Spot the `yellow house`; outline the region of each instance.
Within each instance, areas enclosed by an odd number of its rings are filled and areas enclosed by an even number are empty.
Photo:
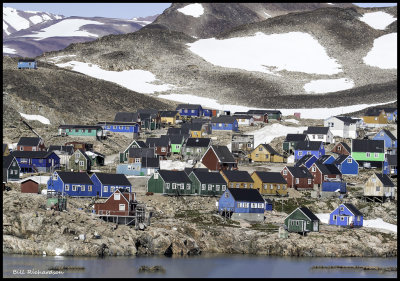
[[[10,152],[7,144],[3,144],[3,156],[7,156],[10,155]]]
[[[254,188],[259,190],[260,194],[271,195],[276,195],[285,196],[288,194],[287,187],[287,182],[279,172],[266,172],[256,171],[251,174],[251,178],[253,179],[254,183]]]
[[[387,124],[388,122],[386,113],[381,109],[371,108],[364,114],[363,119],[364,123],[373,125],[376,124]]]
[[[204,133],[205,133],[205,129],[202,122],[201,124],[200,122],[198,123],[186,123],[181,127],[183,128],[187,127],[189,129],[190,137],[195,138],[202,138]]]
[[[229,170],[221,170],[220,173],[227,183],[227,187],[232,188],[253,188],[254,182],[250,175],[247,171]]]
[[[170,124],[176,124],[176,120],[179,120],[180,118],[180,113],[177,111],[161,111],[160,114],[161,119],[161,123]]]
[[[250,157],[250,159],[255,162],[269,162],[282,163],[286,163],[286,158],[283,156],[279,154],[268,144],[260,144],[251,152]]]

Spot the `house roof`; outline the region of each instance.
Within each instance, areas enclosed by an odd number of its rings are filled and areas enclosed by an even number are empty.
[[[159,138],[147,138],[146,141],[146,145],[150,147],[165,147],[169,146],[169,138],[166,138],[166,136],[162,136]]]
[[[315,221],[313,220],[317,220],[319,221],[318,217],[313,214],[307,207],[300,207],[297,209],[299,209],[307,216],[312,220]]]
[[[375,174],[378,178],[383,184],[386,187],[393,187],[395,186],[391,180],[388,175],[380,173],[375,173]]]
[[[87,155],[85,151],[81,149],[76,149],[80,151],[87,161],[91,161],[91,160],[88,154]]]
[[[364,116],[379,116],[381,113],[382,109],[378,108],[370,108],[365,112]]]
[[[267,114],[265,113],[270,114],[282,114],[281,111],[277,110],[248,110],[247,113],[250,114]]]
[[[137,113],[139,113],[140,117],[144,114],[149,115],[158,115],[159,113],[160,112],[156,109],[147,108],[143,109],[139,109],[138,108]]]
[[[226,186],[226,182],[225,180],[219,172],[212,172],[199,170],[195,169],[196,170],[193,170],[194,175],[197,177],[200,182],[200,183],[204,183],[206,184],[210,183],[221,184],[225,184]]]
[[[176,108],[176,110],[183,109],[197,109],[202,108],[200,104],[179,104]]]
[[[212,148],[215,152],[217,157],[221,162],[226,163],[236,163],[236,162],[232,154],[229,150],[227,146],[215,145],[211,145]]]
[[[100,182],[104,185],[104,184],[111,185],[124,185],[131,186],[131,184],[124,174],[118,174],[104,173],[100,173],[96,172],[91,176],[96,175]]]
[[[167,135],[178,134],[189,134],[189,128],[187,127],[183,128],[168,128],[167,133]]]
[[[294,165],[295,166],[296,166],[300,167],[301,165],[306,163],[311,160],[314,160],[314,162],[318,160],[316,156],[314,155],[305,155],[297,161]]]
[[[89,184],[93,185],[93,183],[89,176],[86,172],[65,172],[57,171],[57,173],[61,179],[64,183],[74,183],[85,184]]]
[[[32,58],[27,59],[21,58],[23,59],[19,59],[18,62],[35,62],[35,59],[30,59]]]
[[[265,202],[263,198],[257,189],[253,189],[235,188],[228,188],[229,191],[233,197],[236,201],[254,202],[258,202],[263,203]]]
[[[216,117],[212,117],[211,120],[212,123],[224,123],[231,124],[235,122],[236,120],[237,119],[233,116],[225,115],[221,115],[223,116]]]
[[[194,123],[200,123],[204,124],[205,123],[210,123],[210,119],[200,118],[194,118],[196,119],[191,119],[191,123],[193,124]]]
[[[139,126],[139,123],[137,122],[120,121],[119,121],[101,121],[103,122],[99,122],[96,124],[100,126],[113,125],[118,125],[133,126],[131,125]]]
[[[351,203],[343,203],[344,206],[351,212],[356,216],[363,216],[363,214]]]
[[[191,183],[191,181],[187,174],[183,171],[162,170],[161,170],[158,171],[158,172],[165,182],[178,182]]]
[[[393,155],[386,155],[387,160],[388,164],[388,165],[393,166],[397,166],[397,154]]]
[[[344,122],[345,123],[355,123],[359,121],[359,119],[354,118],[347,116],[334,116],[338,119]]]
[[[66,124],[64,125],[59,125],[58,129],[96,129],[94,130],[102,129],[102,127],[98,125],[70,125]]]
[[[384,140],[378,140],[360,139],[352,139],[352,152],[368,152],[375,153],[373,152],[382,153],[384,152]]]
[[[225,175],[229,182],[254,182],[250,175],[247,171],[231,170],[224,170],[223,173]]]
[[[184,168],[184,170],[187,175],[191,175],[189,174],[193,171],[197,171],[208,172],[208,169],[206,168],[193,168],[188,167]]]
[[[255,171],[254,173],[260,178],[263,183],[278,183],[287,184],[286,180],[283,177],[279,172],[271,172]]]
[[[210,145],[211,141],[211,139],[209,138],[188,138],[186,143],[186,147],[208,147]]]
[[[53,151],[18,151],[16,150],[11,152],[12,155],[18,158],[46,158],[50,156],[53,152],[56,155]]]
[[[320,141],[298,141],[295,147],[295,150],[308,150],[317,151],[320,149],[322,142]]]
[[[185,138],[185,136],[180,134],[169,134],[171,135],[166,135],[166,137],[168,137],[172,145],[173,144],[182,144],[184,142]]]
[[[206,122],[198,122],[196,123],[183,123],[181,127],[181,129],[190,131],[200,131],[202,129],[203,125]]]
[[[137,122],[138,120],[138,113],[134,112],[117,112],[115,116],[114,121],[123,122]]]
[[[387,113],[391,113],[397,111],[397,108],[395,107],[388,107],[390,108],[386,107],[382,107],[381,109],[382,109]]]
[[[237,119],[252,119],[253,117],[252,115],[242,114],[238,114],[236,113],[232,116],[235,117]]]
[[[348,145],[344,142],[339,142],[339,143],[335,145],[335,147],[340,144],[350,153],[351,153],[351,148],[348,146],[350,145]]]
[[[379,134],[383,131],[391,140],[397,140],[397,138],[389,131],[385,129],[382,129],[382,130],[378,132],[375,136]]]
[[[334,156],[326,154],[324,155],[323,155],[317,160],[318,162],[323,163],[330,158]]]
[[[350,155],[346,155],[342,154],[338,156],[333,163],[337,165],[337,164],[341,164],[342,163],[349,157],[350,157]]]
[[[155,155],[155,149],[153,148],[130,148],[128,152],[129,159],[130,158],[134,158],[147,157],[154,157]]]
[[[40,141],[40,138],[38,137],[21,137],[19,140],[17,145],[28,146],[35,146],[39,145]]]
[[[178,111],[160,111],[160,117],[175,117],[178,113]]]
[[[11,164],[14,158],[15,158],[14,156],[10,154],[10,155],[7,156],[3,156],[3,168],[8,168]]]
[[[48,149],[47,150],[48,152],[55,151],[60,151],[65,152],[69,155],[72,155],[74,152],[74,146],[70,145],[64,146],[66,145],[50,145]]]
[[[307,134],[287,134],[285,140],[285,142],[294,141],[305,141],[307,138]]]
[[[303,166],[299,167],[294,167],[286,166],[286,167],[293,176],[293,177],[298,178],[313,178],[312,174],[311,174],[307,168]]]
[[[309,126],[307,130],[305,131],[304,132],[304,133],[311,134],[321,134],[325,135],[328,134],[329,128],[330,127],[323,127],[313,126]]]
[[[274,155],[281,155],[273,149],[269,144],[259,144],[262,146],[271,154]]]
[[[147,168],[159,168],[160,166],[159,157],[141,157],[142,167]]]
[[[316,165],[321,172],[322,174],[327,175],[334,175],[341,174],[341,173],[338,169],[334,164],[323,164],[317,161],[312,165]]]

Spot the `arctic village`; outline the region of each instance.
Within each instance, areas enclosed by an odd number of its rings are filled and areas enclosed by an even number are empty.
[[[124,49],[106,41],[123,35],[109,35],[87,43],[75,43],[60,51],[48,51],[37,57],[3,57],[3,253],[31,255],[68,256],[200,255],[204,253],[216,253],[319,257],[397,257],[397,85],[385,96],[381,87],[385,83],[387,90],[393,85],[386,81],[375,89],[383,96],[364,98],[357,91],[357,77],[347,78],[313,80],[304,86],[304,100],[287,98],[296,104],[285,106],[286,96],[268,98],[267,102],[247,97],[248,101],[228,96],[225,100],[217,93],[203,96],[191,91],[189,86],[178,92],[179,78],[170,84],[163,84],[168,76],[156,75],[162,80],[143,78],[146,73],[124,67],[117,62],[127,54],[118,48],[106,58],[106,68],[94,52],[110,52],[109,45]],[[222,74],[222,68],[237,68],[245,72],[263,72],[280,81],[279,63],[268,70],[249,63],[249,69],[235,64],[226,57],[224,63],[206,53],[205,49],[218,51],[217,40],[187,38],[173,33],[177,41],[189,40],[190,51],[203,58],[199,66],[188,67],[187,71],[202,72],[203,64],[210,63],[217,68],[215,78]],[[380,58],[381,50],[373,49],[364,53],[363,71],[371,71],[382,76],[396,78],[396,60]],[[381,34],[389,24],[384,12],[359,8],[355,22],[375,34]],[[207,7],[213,4],[189,4],[177,3],[159,18],[160,26],[172,12],[198,19],[198,6]],[[292,13],[297,17],[316,12],[357,13],[349,8],[326,8]],[[316,50],[314,54],[328,65],[326,71],[335,71],[335,64]],[[146,26],[132,34],[154,33],[153,41],[160,31]],[[344,91],[343,104],[338,97],[324,100],[330,93]],[[298,40],[314,44],[304,33],[298,32]],[[292,71],[301,76],[301,70],[294,64],[282,76]],[[318,65],[321,75],[326,79],[331,73],[324,73],[323,65]],[[204,91],[217,91],[214,84]],[[237,36],[246,31],[236,27]],[[270,36],[259,32],[254,37],[265,37]],[[234,45],[233,39],[220,39]],[[290,14],[275,15],[283,19]],[[122,37],[123,44],[132,39]],[[107,45],[96,49],[99,42]],[[166,95],[153,95],[165,91]],[[26,87],[17,87],[22,82]]]

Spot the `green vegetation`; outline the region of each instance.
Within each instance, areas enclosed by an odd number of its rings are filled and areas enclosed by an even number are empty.
[[[236,227],[240,227],[240,223],[232,220],[230,219],[225,220],[223,217],[216,216],[210,213],[201,213],[197,210],[183,210],[175,214],[175,218],[179,218],[187,220],[189,222],[197,224],[199,226],[207,227],[210,226],[217,226]]]
[[[251,229],[266,232],[276,232],[279,228],[279,227],[271,223],[266,223],[264,224],[258,223],[251,225]]]
[[[275,202],[274,206],[275,210],[284,212],[288,214],[289,214],[294,211],[297,207],[305,206],[306,207],[310,207],[307,205],[311,205],[315,203],[313,202],[315,201],[304,198],[287,198],[289,199],[280,201],[275,201]],[[282,206],[282,201],[283,201],[283,205]]]

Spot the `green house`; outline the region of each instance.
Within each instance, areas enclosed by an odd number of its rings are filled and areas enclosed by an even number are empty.
[[[186,195],[193,194],[192,183],[187,174],[183,171],[158,170],[149,179],[147,183],[147,191],[149,192],[165,194],[176,195]]]
[[[3,182],[7,182],[20,179],[20,167],[17,160],[16,159],[13,155],[6,155],[8,156],[3,156]]]
[[[287,228],[288,231],[291,232],[303,233],[308,232],[318,232],[319,230],[319,220],[308,208],[304,207],[299,207],[296,209],[290,214],[285,218],[284,223]]]
[[[213,172],[193,170],[189,175],[190,180],[192,181],[193,191],[195,194],[204,195],[208,195],[212,196],[221,195],[226,191],[227,183],[219,172]]]
[[[103,130],[101,126],[96,126],[76,125],[60,125],[58,129],[58,135],[63,136],[70,136],[91,137],[95,137],[93,138],[100,137],[98,138],[103,137]]]
[[[181,154],[182,148],[185,141],[185,137],[182,135],[165,135],[169,138],[171,145],[171,153],[174,154]]]
[[[351,156],[353,159],[357,161],[360,167],[371,167],[382,168],[385,159],[384,146],[384,140],[380,140],[358,139],[352,139]]]
[[[70,158],[69,160],[67,169],[73,171],[85,171],[90,172],[91,168],[92,164],[91,166],[92,161],[86,154],[83,150],[77,149],[74,153]]]
[[[120,152],[120,163],[125,163],[128,161],[129,155],[129,149],[132,148],[147,148],[147,145],[142,141],[133,140],[124,151]]]

